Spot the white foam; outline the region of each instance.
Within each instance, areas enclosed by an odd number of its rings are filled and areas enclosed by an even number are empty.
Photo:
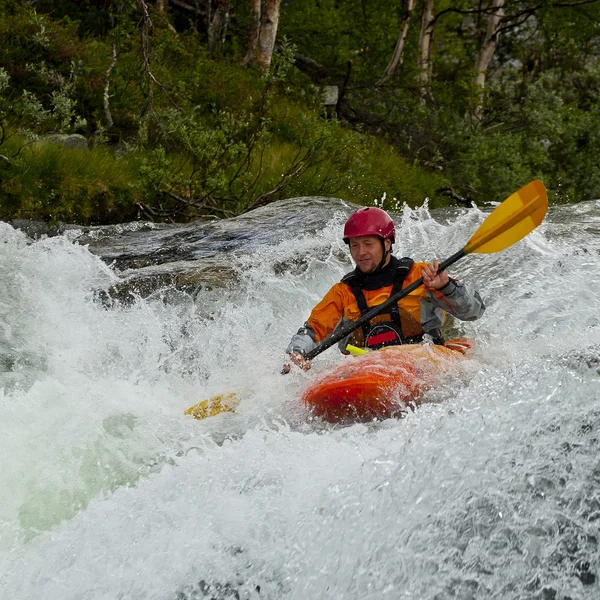
[[[546,584],[562,595],[592,599],[594,586],[585,587],[573,573],[578,559],[598,565],[591,514],[597,500],[593,431],[600,423],[596,407],[600,380],[594,367],[600,329],[594,284],[600,279],[599,240],[575,227],[562,238],[552,239],[552,216],[533,236],[500,254],[465,258],[451,273],[478,287],[488,307],[483,320],[459,325],[459,333],[479,338],[480,346],[467,383],[448,378],[424,406],[404,420],[331,429],[309,421],[297,404],[296,390],[316,373],[278,374],[287,338],[304,322],[312,305],[350,266],[338,236],[344,214],[338,213],[317,236],[298,233],[276,246],[265,245],[250,257],[237,259],[242,281],[236,286],[172,306],[157,298],[107,310],[95,297],[94,290],[110,286],[117,278],[98,258],[62,237],[32,243],[6,225],[1,225],[0,350],[5,371],[0,374],[0,434],[3,456],[0,485],[0,598],[175,598],[177,592],[235,589],[244,598],[370,598],[527,597]],[[398,255],[410,253],[417,259],[443,258],[459,249],[485,216],[479,209],[461,210],[446,223],[422,209],[405,209],[400,218]],[[226,391],[239,391],[242,402],[236,412],[198,422],[183,416],[184,409],[201,399]],[[315,360],[315,373],[338,359],[333,349]]]

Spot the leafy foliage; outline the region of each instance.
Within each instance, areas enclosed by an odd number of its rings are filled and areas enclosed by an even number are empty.
[[[235,215],[287,195],[334,195],[363,204],[381,200],[419,204],[428,196],[433,207],[448,201],[440,189],[466,201],[500,200],[535,176],[544,180],[554,201],[574,201],[600,196],[600,172],[598,168],[600,68],[598,64],[600,2],[505,2],[496,51],[487,71],[485,90],[474,84],[474,65],[486,35],[490,4],[468,0],[435,0],[430,76],[424,86],[420,53],[421,5],[413,11],[401,61],[392,78],[380,79],[391,57],[405,12],[403,0],[282,0],[277,47],[269,71],[263,74],[242,66],[252,22],[247,0],[230,0],[226,33],[218,61],[209,55],[207,44],[211,22],[222,0],[201,3],[141,0],[36,1],[4,0],[0,14],[0,218],[29,217],[87,222],[117,221],[137,217],[178,220]],[[50,132],[84,134],[93,148],[80,160],[74,151],[39,142]],[[336,107],[323,107],[323,85],[337,86],[340,96]],[[482,110],[474,120],[474,107],[483,101]]]

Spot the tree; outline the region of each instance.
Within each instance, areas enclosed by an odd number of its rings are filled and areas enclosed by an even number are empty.
[[[421,25],[419,40],[419,82],[421,86],[421,92],[424,97],[429,90],[432,72],[431,64],[434,27],[435,22],[433,14],[434,0],[424,0],[423,3]]]
[[[116,15],[111,2],[108,10],[111,27],[111,62],[105,73],[103,92],[103,104],[106,126],[110,129],[114,124],[110,104],[111,92],[110,94],[111,75],[117,64],[119,49],[120,20],[124,9],[124,1],[121,1],[116,7]]]
[[[251,0],[252,4],[251,10],[252,20],[248,51],[244,61],[244,64],[254,67],[264,72],[268,69],[271,61],[275,44],[279,21],[281,0]]]
[[[221,56],[223,53],[223,49],[229,21],[229,14],[230,4],[229,0],[218,0],[217,7],[213,14],[208,26],[208,51],[211,56]]]
[[[385,81],[393,76],[398,65],[402,63],[404,46],[408,34],[411,18],[415,5],[415,0],[403,0],[403,13],[399,36],[391,59],[378,83],[384,83]]]
[[[483,104],[487,70],[497,48],[502,18],[504,15],[504,0],[491,0],[489,7],[488,27],[485,38],[475,63],[475,83],[477,87],[477,98],[475,108],[473,112],[473,119],[478,122],[481,121],[483,114]]]

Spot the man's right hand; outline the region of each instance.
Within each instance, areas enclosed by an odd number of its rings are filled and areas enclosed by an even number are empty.
[[[288,355],[288,359],[284,364],[281,373],[286,374],[290,372],[292,364],[296,365],[305,371],[309,370],[311,368],[311,364],[309,360],[305,359],[303,355],[299,352],[295,352]]]

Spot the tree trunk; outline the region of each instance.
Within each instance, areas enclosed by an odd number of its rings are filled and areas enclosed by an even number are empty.
[[[168,8],[168,0],[156,0],[155,6],[158,13],[163,16],[164,21],[168,29],[173,33],[177,33],[174,27],[168,20],[168,14],[167,16]]]
[[[261,28],[259,40],[259,49],[260,55],[258,67],[266,71],[270,64],[275,45],[280,13],[280,8],[281,0],[265,0],[264,9],[261,16]]]
[[[226,33],[229,22],[229,0],[218,0],[218,5],[209,24],[208,31],[208,51],[211,56],[222,56]]]
[[[110,108],[110,78],[113,70],[117,63],[118,54],[117,45],[117,38],[118,36],[114,16],[111,12],[109,13],[112,29],[111,53],[112,59],[110,64],[105,74],[105,79],[103,97],[103,101],[106,123],[107,128],[111,128],[114,124]]]
[[[251,0],[252,22],[248,51],[244,61],[244,64],[254,67],[262,71],[266,71],[269,67],[274,49],[279,20],[281,0]]]
[[[260,33],[261,19],[261,10],[262,0],[251,0],[251,12],[252,20],[249,38],[249,46],[244,62],[245,65],[249,65],[253,63],[255,54],[258,54],[258,41]]]
[[[398,65],[402,63],[403,57],[403,50],[409,28],[412,12],[415,6],[415,0],[403,0],[403,14],[400,32],[392,57],[383,74],[379,81],[380,85],[393,76]]]
[[[140,122],[144,121],[151,110],[153,106],[153,83],[155,79],[152,73],[150,64],[152,51],[151,40],[151,32],[153,25],[150,16],[149,10],[145,0],[136,0],[137,4],[142,16],[139,22],[140,44],[140,51],[142,62],[142,69],[140,85],[142,94],[144,100],[140,112]]]
[[[433,8],[434,0],[424,0],[423,5],[421,27],[419,41],[419,74],[418,78],[421,86],[421,92],[423,97],[428,94],[431,77],[431,56],[434,26]]]
[[[488,25],[485,39],[475,63],[475,83],[477,87],[477,100],[475,108],[473,112],[473,120],[477,121],[481,121],[483,114],[483,104],[486,80],[486,72],[497,48],[499,35],[499,27],[501,20],[504,15],[504,6],[505,0],[491,0],[489,7],[490,11],[488,21]]]
[[[193,13],[198,16],[199,15],[204,14],[204,11],[199,8],[197,0],[193,0],[193,5],[188,2],[184,2],[183,0],[170,0],[171,4],[173,4],[188,11]]]

